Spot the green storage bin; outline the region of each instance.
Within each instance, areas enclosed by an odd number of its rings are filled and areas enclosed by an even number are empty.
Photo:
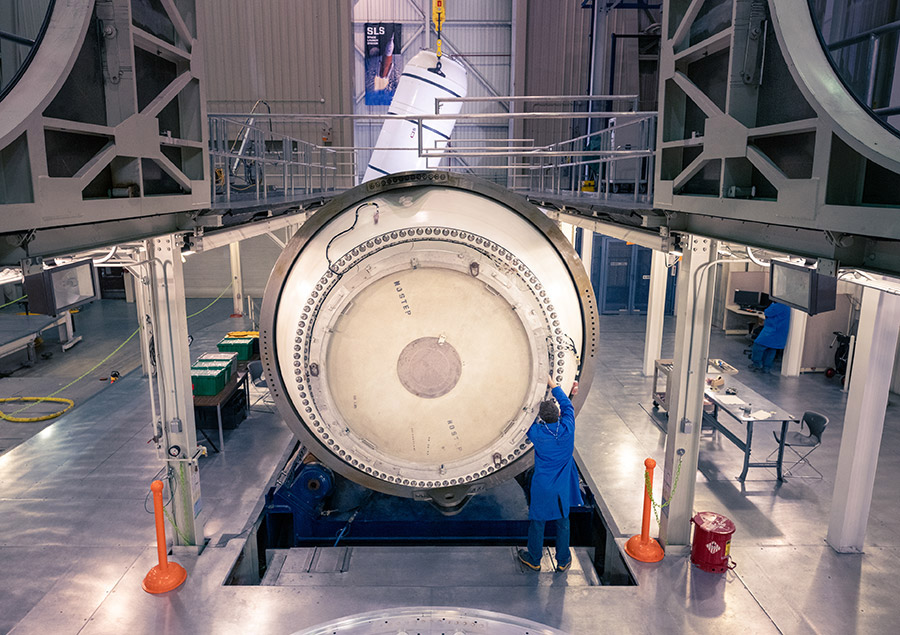
[[[224,361],[230,363],[230,371],[232,376],[237,373],[237,353],[231,352],[209,352],[201,355],[198,359],[198,361]]]
[[[229,382],[232,376],[232,372],[231,363],[227,360],[207,360],[199,359],[191,366],[192,370],[225,370],[225,383]]]
[[[217,369],[192,369],[191,374],[193,394],[197,396],[214,396],[223,390],[227,382],[226,377],[227,369],[223,368]]]
[[[238,361],[246,361],[250,359],[253,353],[254,340],[257,338],[230,338],[226,337],[218,343],[217,347],[220,352],[236,352]]]

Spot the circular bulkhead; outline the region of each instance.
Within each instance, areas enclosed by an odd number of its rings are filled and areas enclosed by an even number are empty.
[[[353,481],[377,491],[431,501],[446,512],[458,511],[470,496],[519,474],[534,463],[526,433],[545,394],[548,373],[567,391],[577,379],[580,389],[573,401],[577,411],[586,396],[592,378],[597,335],[594,296],[581,262],[554,222],[521,197],[482,179],[443,172],[407,172],[371,181],[335,197],[304,224],[288,244],[273,269],[264,295],[260,331],[262,361],[270,389],[281,415],[306,447],[324,464]]]

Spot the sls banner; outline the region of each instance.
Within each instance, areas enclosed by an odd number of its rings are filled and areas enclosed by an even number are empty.
[[[365,23],[365,105],[390,105],[400,77],[402,64],[400,60],[401,42],[401,23]]]

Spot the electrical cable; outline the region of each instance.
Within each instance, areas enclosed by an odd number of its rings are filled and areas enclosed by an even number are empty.
[[[185,481],[184,464],[180,462],[179,467],[179,477],[181,482],[182,502],[184,509],[191,509],[189,497],[190,498]],[[184,534],[175,522],[174,518],[164,507],[164,513],[167,517],[184,544],[189,545],[193,544],[189,538]],[[174,499],[175,493],[173,489],[172,496]],[[171,480],[176,481],[173,477]],[[177,488],[177,481],[176,483],[176,490]]]
[[[215,299],[202,309],[194,313],[187,316],[187,319],[193,318],[211,307],[216,302],[231,288],[233,281],[228,284],[228,285]]]
[[[19,298],[2,305],[0,305],[0,309],[4,308],[11,305],[19,302],[23,300],[27,299],[28,295],[23,295],[23,296]]]
[[[749,258],[753,263],[759,266],[765,267],[769,267],[771,266],[770,262],[766,262],[761,260],[753,254],[751,247],[747,246],[746,251]]]
[[[15,414],[26,409],[25,407],[8,415],[0,410],[0,418],[9,421],[19,423],[28,423],[49,420],[60,416],[69,410],[74,406],[74,401],[66,398],[62,398],[46,397],[42,398],[34,397],[13,397],[11,398],[0,398],[0,402],[16,402],[20,401],[33,402],[38,402],[45,401],[68,404],[65,408],[59,411],[48,414],[31,417],[16,417]]]
[[[0,413],[0,418],[12,421],[17,420],[12,418],[17,414],[31,408],[38,403],[46,401],[59,401],[59,399],[53,399],[56,395],[70,387],[87,376],[111,358],[139,333],[142,327],[138,327],[130,336],[108,355],[103,359],[77,378],[49,395],[45,397],[38,398],[34,397],[20,397],[16,400],[23,401],[34,401],[34,403],[23,407],[9,414]],[[55,414],[48,418],[58,417],[69,409],[67,409]],[[44,418],[25,419],[24,422],[45,420]]]
[[[185,535],[178,526],[175,521],[171,513],[163,506],[163,511],[164,515],[181,539],[184,545],[192,545],[191,541]]]
[[[173,516],[166,508],[174,502],[174,497],[177,490],[177,480],[174,479],[173,471],[170,466],[165,466],[151,479],[151,483],[156,480],[161,480],[165,471],[165,477],[169,484],[170,495],[168,501],[163,500],[163,511],[164,515],[181,539],[185,545],[191,544],[189,540],[177,525]],[[147,513],[154,514],[153,510],[148,508],[147,504],[152,494],[152,490],[149,490],[144,500],[144,508]]]
[[[171,469],[168,465],[159,470],[155,476],[151,479],[151,483],[156,480],[162,480],[163,476],[169,478],[169,473]],[[147,513],[152,514],[154,513],[153,509],[149,508],[147,504],[152,495],[152,490],[148,489],[148,493],[145,497],[144,504],[144,508]],[[163,498],[163,505],[164,507],[170,504],[173,499],[173,492],[170,492],[169,500],[167,501]],[[164,488],[163,492],[165,492]]]
[[[346,523],[338,533],[333,547],[337,547],[340,541],[349,530],[351,525],[362,510],[373,497],[376,491],[371,490],[365,499],[356,508]]]
[[[0,399],[0,402],[23,401],[33,402],[8,414],[0,411],[0,418],[13,422],[32,423],[57,418],[75,406],[73,401],[66,398],[57,398],[56,395],[70,387],[87,376],[111,358],[139,333],[142,327],[138,327],[131,335],[107,356],[79,377],[45,397],[20,397]],[[31,408],[39,403],[48,401],[69,404],[66,408],[57,412],[46,415],[42,415],[35,417],[16,417],[17,414]],[[186,317],[193,317],[209,308],[231,287],[231,282],[214,301],[199,311]],[[155,356],[151,355],[151,359],[155,360]]]
[[[341,236],[353,230],[358,222],[360,210],[364,207],[371,205],[376,208],[376,213],[378,213],[378,204],[373,202],[365,202],[358,206],[355,211],[354,220],[351,226],[335,235],[330,239],[326,246],[325,255],[329,270],[340,278],[343,274],[333,268],[333,264],[329,256],[329,251],[330,247],[335,240]]]

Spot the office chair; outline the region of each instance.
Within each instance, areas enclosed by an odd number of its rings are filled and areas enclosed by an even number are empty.
[[[801,420],[801,432],[793,432],[787,433],[784,445],[797,455],[798,460],[785,470],[783,470],[784,475],[799,478],[823,478],[822,474],[806,458],[817,448],[821,445],[823,433],[828,424],[829,420],[826,416],[812,411],[806,411]],[[805,463],[809,468],[818,474],[818,477],[810,476],[796,476],[792,473],[801,463]],[[802,433],[804,423],[809,431],[808,435]],[[776,442],[781,442],[777,432],[773,432]]]
[[[267,382],[263,374],[263,367],[260,360],[249,361],[247,367],[252,385],[262,391],[253,402],[249,409],[261,402],[266,406],[267,411],[273,412],[271,407],[274,403],[268,398],[269,394],[268,389]]]

